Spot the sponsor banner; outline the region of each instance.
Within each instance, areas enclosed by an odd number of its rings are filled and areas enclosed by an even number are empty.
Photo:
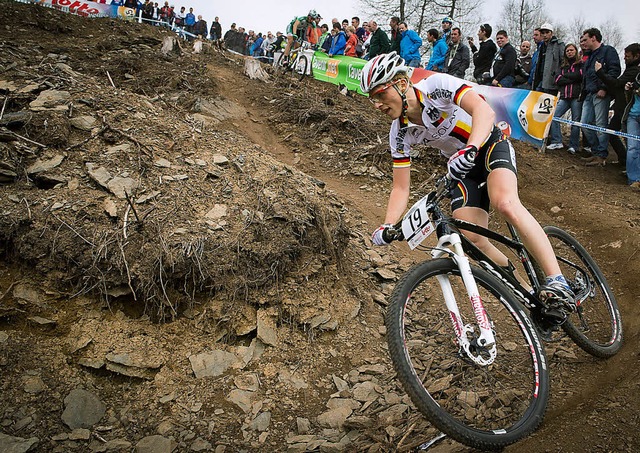
[[[109,17],[125,19],[135,19],[135,9],[121,6],[121,2],[117,2],[105,1],[105,2],[89,0],[37,0],[34,2],[44,6],[54,8],[74,14],[87,17]]]
[[[337,56],[330,57],[325,53],[316,51],[313,57],[311,64],[314,78],[321,81],[328,82],[338,85],[343,84],[350,90],[363,94],[360,90],[360,74],[367,61],[355,57]]]
[[[513,138],[533,144],[539,147],[543,146],[543,141],[547,137],[557,102],[557,98],[550,94],[514,88],[508,88],[480,85],[466,81],[479,94],[490,104],[496,115],[496,123],[505,134]],[[413,70],[411,77],[412,82],[415,83],[430,76],[434,72],[419,68]]]

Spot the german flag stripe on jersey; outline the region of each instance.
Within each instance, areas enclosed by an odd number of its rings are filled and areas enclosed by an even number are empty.
[[[468,91],[472,89],[470,86],[466,85],[462,85],[456,92],[454,95],[453,100],[455,104],[460,105],[460,101],[463,95]]]
[[[404,157],[400,158],[394,158],[393,161],[393,168],[406,168],[410,167],[411,163],[410,157]]]
[[[457,184],[457,186],[461,193],[462,197],[462,206],[466,206],[468,198],[468,193],[466,188],[463,183],[459,181]]]
[[[497,144],[505,140],[505,136],[501,134],[501,138],[491,145],[487,151],[485,158],[485,166],[488,171],[490,171],[491,170],[489,166],[489,165],[491,154]]]
[[[467,144],[471,131],[471,126],[466,124],[461,121],[458,121],[452,130],[449,135],[456,138],[462,142]]]

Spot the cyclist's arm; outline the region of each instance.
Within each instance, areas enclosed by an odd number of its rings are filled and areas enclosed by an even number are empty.
[[[300,24],[300,21],[297,19],[296,19],[293,24],[292,27],[292,32],[294,36],[297,36],[297,29]]]
[[[468,90],[463,96],[460,102],[460,107],[472,116],[472,131],[466,144],[473,145],[479,149],[483,144],[491,133],[495,124],[495,113],[486,101],[485,101],[476,93],[472,90]]]
[[[389,199],[384,224],[396,224],[406,209],[409,198],[410,190],[410,167],[405,167],[401,168],[393,168],[393,181],[392,190]]]

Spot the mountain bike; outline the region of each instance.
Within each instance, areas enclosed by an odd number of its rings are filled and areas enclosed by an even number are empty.
[[[290,72],[296,76],[301,82],[307,73],[308,68],[310,64],[309,58],[303,52],[311,48],[311,44],[306,41],[297,40],[295,41],[289,56],[285,56],[284,53],[280,55],[276,64],[276,72],[283,73]]]
[[[401,278],[394,289],[385,319],[390,356],[399,379],[414,404],[436,428],[463,444],[480,449],[500,449],[532,433],[542,421],[549,399],[549,374],[542,339],[553,340],[562,329],[577,345],[593,356],[607,358],[618,352],[622,343],[622,324],[616,300],[601,270],[583,246],[567,232],[555,226],[543,227],[555,251],[563,273],[575,295],[577,308],[573,311],[557,302],[542,301],[536,296],[545,276],[525,248],[513,227],[507,224],[511,237],[447,215],[439,205],[449,194],[452,181],[446,176],[439,179],[434,190],[413,205],[399,223],[384,232],[385,240],[406,240],[410,248],[430,251],[432,258],[414,266]],[[513,265],[499,267],[459,231],[470,231],[502,244],[515,252],[522,262],[530,288],[521,283]],[[436,247],[422,246],[422,242],[435,231],[438,239]]]

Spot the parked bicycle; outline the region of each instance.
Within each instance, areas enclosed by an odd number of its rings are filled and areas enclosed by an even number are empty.
[[[294,45],[294,47],[290,52],[289,56],[285,56],[284,53],[280,55],[276,64],[276,71],[283,73],[290,72],[296,76],[297,76],[300,81],[306,76],[310,63],[309,58],[303,53],[307,50],[311,49],[311,44],[306,41],[297,40]]]
[[[622,323],[616,300],[601,270],[582,245],[566,231],[554,226],[543,227],[555,250],[563,273],[576,297],[577,309],[572,313],[563,305],[543,302],[536,296],[545,276],[523,245],[513,227],[508,225],[511,238],[486,228],[447,216],[439,204],[448,197],[451,180],[444,176],[437,181],[435,190],[414,204],[399,223],[387,231],[385,240],[406,240],[411,248],[430,251],[433,259],[415,265],[403,276],[394,289],[386,316],[387,335],[390,355],[399,379],[412,401],[434,426],[452,438],[471,447],[483,449],[500,449],[532,433],[542,421],[549,399],[549,371],[541,339],[552,340],[563,331],[580,347],[596,357],[607,358],[617,353],[622,343]],[[512,249],[522,262],[528,283],[521,282],[513,266],[499,267],[458,230],[466,230],[486,237]],[[434,231],[439,241],[434,248],[420,245]]]

